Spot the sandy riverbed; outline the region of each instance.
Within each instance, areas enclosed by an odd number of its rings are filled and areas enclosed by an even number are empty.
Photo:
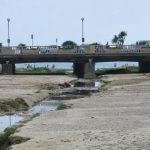
[[[31,140],[21,144],[12,146],[12,150],[78,150],[145,150],[150,150],[150,74],[144,75],[114,75],[104,76],[102,79],[109,83],[104,87],[104,91],[97,93],[90,97],[86,98],[68,101],[65,103],[73,104],[73,108],[67,110],[50,112],[42,115],[38,117],[27,123],[24,127],[20,128],[18,132],[14,135],[31,138]]]
[[[10,99],[20,98],[24,99],[29,106],[31,106],[35,103],[42,100],[46,97],[47,97],[51,89],[56,88],[58,84],[62,84],[62,83],[71,81],[73,78],[65,76],[42,76],[30,75],[32,76],[26,75],[20,75],[22,76],[16,75],[18,76],[0,76],[0,102],[6,101]]]

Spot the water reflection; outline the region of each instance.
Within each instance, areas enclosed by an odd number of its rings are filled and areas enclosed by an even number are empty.
[[[24,118],[22,117],[17,115],[5,116],[7,115],[3,116],[0,116],[0,132],[4,131],[4,129],[8,127],[17,123],[18,122],[19,122]]]
[[[29,108],[28,114],[31,115],[40,114],[55,110],[56,110],[57,107],[59,103],[60,102],[56,100],[52,100],[50,101],[46,100],[44,101],[43,101],[37,105],[33,107],[30,109]]]

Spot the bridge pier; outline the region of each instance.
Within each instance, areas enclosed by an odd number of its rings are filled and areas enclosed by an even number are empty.
[[[15,74],[15,64],[13,63],[4,63],[6,64],[2,64],[2,74],[7,75],[11,75]]]
[[[95,63],[91,60],[93,59],[89,59],[89,62],[75,62],[73,68],[74,74],[79,78],[91,79],[95,78]]]
[[[150,62],[146,61],[142,61],[140,62],[139,63],[139,71],[142,73],[150,73]]]

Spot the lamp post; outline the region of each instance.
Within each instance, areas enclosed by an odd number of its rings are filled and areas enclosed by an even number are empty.
[[[82,44],[83,46],[85,41],[84,34],[84,18],[83,17],[81,18],[82,24]]]
[[[34,35],[32,33],[31,35],[32,46],[33,48],[34,42]]]
[[[8,48],[10,45],[10,18],[7,19],[8,27],[8,40],[7,38]]]
[[[58,46],[58,38],[56,38],[56,46]]]

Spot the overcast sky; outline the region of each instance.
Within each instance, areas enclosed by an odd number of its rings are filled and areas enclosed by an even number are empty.
[[[128,36],[126,42],[127,44],[134,43],[138,40],[150,40],[150,0],[0,0],[0,42],[6,45],[7,33],[7,18],[11,18],[11,45],[16,45],[21,42],[31,46],[31,41],[30,36],[33,32],[35,40],[35,45],[46,45],[55,44],[55,39],[58,38],[59,44],[66,40],[72,40],[80,44],[81,42],[81,17],[85,17],[85,35],[86,43],[99,42],[104,44],[108,41],[111,42],[113,35],[118,33],[119,31],[124,30],[128,32]]]

